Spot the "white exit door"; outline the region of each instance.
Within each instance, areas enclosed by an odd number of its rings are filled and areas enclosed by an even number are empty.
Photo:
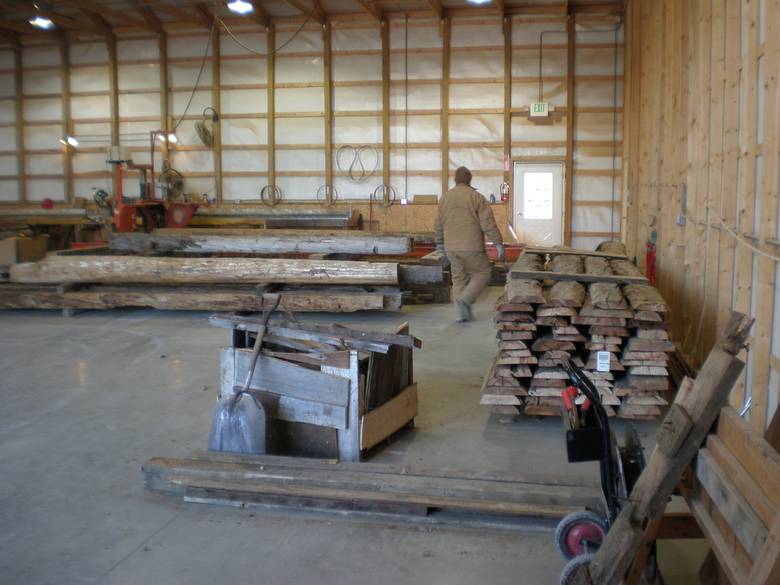
[[[531,245],[552,246],[563,244],[563,163],[530,163],[516,162],[514,166],[513,183],[513,212],[512,225],[520,241]]]

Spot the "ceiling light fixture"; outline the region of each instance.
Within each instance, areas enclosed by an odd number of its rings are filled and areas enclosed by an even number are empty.
[[[254,11],[254,7],[252,3],[242,0],[234,0],[226,4],[230,11],[237,13],[242,15],[251,13]]]
[[[468,3],[470,3],[479,5],[488,3],[491,0],[467,0]]]
[[[29,23],[34,27],[46,30],[53,28],[54,24],[51,19],[38,15],[33,18],[29,19]]]
[[[64,145],[73,147],[77,147],[79,145],[79,141],[74,137],[72,136],[68,136],[65,138],[60,139],[60,142]]]
[[[172,133],[171,133],[167,135],[167,139],[170,143],[174,144],[178,143],[178,139],[176,135]]]

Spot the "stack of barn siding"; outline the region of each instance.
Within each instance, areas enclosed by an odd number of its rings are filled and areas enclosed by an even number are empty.
[[[552,252],[548,262],[542,254],[525,254],[512,269],[518,271],[547,271],[550,277],[543,280],[512,279],[510,273],[504,293],[497,303],[496,323],[499,352],[486,377],[481,403],[492,405],[498,414],[516,414],[520,408],[528,415],[560,415],[560,393],[570,383],[560,364],[564,356],[583,368],[594,383],[609,414],[627,418],[653,418],[661,415],[666,401],[660,394],[668,389],[667,354],[675,349],[667,335],[666,306],[657,290],[646,285],[605,282],[582,283],[575,280],[554,280],[554,273],[601,275],[641,276],[637,268],[626,260],[590,256],[556,255]],[[597,355],[599,351],[609,352],[609,372],[597,372]]]

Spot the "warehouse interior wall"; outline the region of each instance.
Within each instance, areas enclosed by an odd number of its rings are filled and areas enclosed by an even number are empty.
[[[288,19],[267,29],[234,21],[225,28],[216,23],[211,29],[173,26],[162,35],[128,33],[115,37],[24,38],[20,46],[0,48],[0,204],[36,204],[46,197],[64,205],[92,197],[96,189],[114,192],[105,153],[112,143],[128,149],[136,163],[150,163],[150,131],[175,132],[178,144],[155,143],[155,165],[159,170],[164,158],[184,176],[186,191],[221,205],[259,204],[264,185],[277,186],[282,205],[309,204],[352,205],[377,229],[388,231],[431,231],[436,207],[413,202],[417,195],[439,195],[452,185],[453,170],[462,164],[472,169],[476,189],[497,201],[493,210],[507,237],[510,204],[500,204],[501,183],[511,180],[511,160],[567,162],[566,242],[588,248],[620,231],[622,155],[623,18],[615,15],[580,14],[568,17],[541,15],[426,18],[394,15],[385,21],[336,17],[323,26],[311,20]],[[220,112],[212,150],[201,143],[194,127],[209,106]],[[555,106],[546,123],[534,123],[527,117],[530,103],[542,100]],[[138,193],[137,179],[130,172],[122,183],[127,195]],[[61,146],[59,139],[72,135],[80,141],[77,148]]]
[[[674,337],[697,366],[703,361],[733,309],[756,318],[742,381],[731,393],[731,403],[739,411],[746,407],[751,426],[762,433],[776,410],[780,385],[780,289],[777,277],[777,262],[780,257],[778,190],[780,104],[778,38],[775,24],[780,22],[780,7],[776,0],[628,0],[626,8],[626,117],[625,122],[623,236],[630,253],[644,263],[646,242],[656,234],[658,285],[667,299],[672,299]]]

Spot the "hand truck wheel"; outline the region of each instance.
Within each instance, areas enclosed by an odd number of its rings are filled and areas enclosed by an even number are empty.
[[[575,575],[582,566],[590,565],[595,556],[595,553],[585,553],[577,556],[571,559],[564,567],[561,573],[560,580],[560,585],[572,585],[576,582]]]
[[[581,511],[569,514],[562,519],[556,527],[555,538],[556,547],[563,557],[569,560],[590,552],[595,552],[603,541],[608,530],[608,526],[606,520],[594,512],[590,511]]]

